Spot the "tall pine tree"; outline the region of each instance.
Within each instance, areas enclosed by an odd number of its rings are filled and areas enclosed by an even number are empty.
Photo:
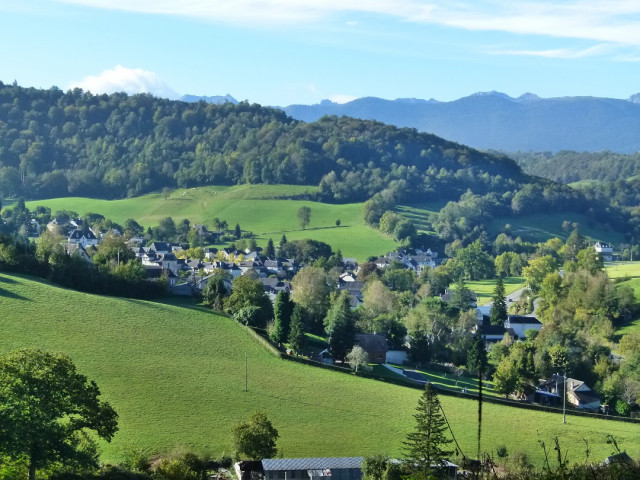
[[[493,325],[503,325],[508,316],[504,285],[502,277],[498,277],[494,290],[492,299],[493,303],[490,312],[490,323]]]
[[[329,337],[329,349],[334,359],[344,360],[349,350],[353,347],[355,339],[355,320],[353,311],[351,310],[350,301],[351,296],[347,291],[343,290],[333,296],[330,307],[324,320],[325,331]]]
[[[272,238],[269,238],[267,246],[265,252],[266,258],[267,256],[270,260],[271,259],[275,258],[276,254],[275,253],[275,249],[274,244]]]
[[[276,343],[282,343],[289,337],[290,323],[294,305],[290,298],[289,292],[283,290],[277,293],[274,308],[274,326],[269,338]]]
[[[414,415],[416,422],[415,431],[408,434],[406,439],[403,443],[405,450],[405,456],[410,469],[414,475],[423,478],[429,478],[429,475],[438,473],[438,466],[442,466],[447,459],[455,452],[449,449],[452,440],[447,433],[448,426],[444,417],[436,391],[431,383],[427,383],[424,391],[418,401],[417,411]]]
[[[304,347],[305,336],[304,331],[304,311],[302,307],[298,305],[294,305],[293,312],[291,318],[290,329],[288,337],[288,342],[291,349],[298,355]]]

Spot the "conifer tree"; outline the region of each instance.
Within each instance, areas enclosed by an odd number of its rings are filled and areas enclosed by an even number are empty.
[[[446,432],[448,427],[441,409],[440,403],[435,389],[431,383],[427,383],[424,391],[418,401],[417,411],[414,415],[416,422],[415,431],[408,434],[406,439],[403,443],[405,450],[405,455],[409,468],[413,474],[422,478],[429,478],[430,474],[436,473],[438,465],[443,465],[447,458],[455,452],[448,449],[452,440]]]
[[[505,297],[505,289],[502,277],[499,277],[495,286],[492,300],[493,302],[490,312],[490,323],[493,325],[502,325],[508,319],[507,307]]]
[[[304,331],[304,309],[298,305],[294,305],[293,312],[291,317],[290,330],[288,338],[288,342],[291,349],[295,352],[299,354],[304,347],[304,342],[305,338]]]
[[[279,291],[276,297],[274,308],[274,327],[270,335],[271,340],[277,343],[283,342],[289,337],[290,323],[294,305],[290,298],[289,292],[285,291]]]
[[[275,253],[275,249],[274,244],[272,238],[269,238],[267,246],[265,252],[266,257],[270,258],[275,258],[276,254]]]
[[[350,294],[344,290],[333,296],[331,301],[331,305],[324,320],[325,331],[329,337],[329,349],[334,359],[344,360],[348,352],[352,349],[355,339],[355,318],[350,306]]]

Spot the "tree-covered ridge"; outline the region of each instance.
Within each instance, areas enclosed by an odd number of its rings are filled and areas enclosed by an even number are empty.
[[[516,164],[504,156],[483,153],[412,129],[401,129],[376,122],[326,116],[313,124],[294,121],[281,111],[247,103],[218,105],[172,101],[147,95],[93,95],[78,89],[65,92],[55,87],[45,90],[0,84],[0,196],[22,195],[30,199],[71,195],[112,198],[138,195],[168,187],[187,187],[210,184],[266,183],[321,184],[323,198],[338,201],[364,200],[387,187],[408,198],[442,196],[454,199],[471,186],[476,193],[515,191],[525,178]]]
[[[581,152],[564,150],[554,154],[550,152],[518,152],[509,154],[522,168],[528,174],[547,178],[562,183],[571,183],[586,180],[598,180],[612,182],[635,176],[640,174],[640,153],[624,154],[610,151],[592,152]]]

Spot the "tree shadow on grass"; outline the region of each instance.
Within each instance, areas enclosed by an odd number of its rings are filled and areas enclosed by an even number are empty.
[[[14,280],[14,279],[6,277],[7,276],[0,275],[0,282],[10,284],[14,284],[19,283]]]
[[[23,296],[7,290],[0,288],[0,297],[2,297],[19,300],[27,301],[31,301],[32,300]]]

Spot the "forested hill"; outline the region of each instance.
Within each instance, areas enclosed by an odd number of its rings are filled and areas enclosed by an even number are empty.
[[[57,88],[43,90],[0,84],[0,196],[22,195],[26,198],[77,196],[116,198],[138,195],[168,187],[189,187],[208,184],[275,183],[321,185],[323,199],[340,202],[363,200],[386,188],[396,191],[399,199],[457,198],[470,187],[476,193],[516,191],[524,182],[531,182],[513,161],[503,156],[487,154],[411,129],[401,129],[372,121],[327,116],[311,124],[293,120],[280,110],[245,103],[213,105],[204,102],[190,103],[156,98],[149,95],[91,95],[78,89],[64,92]]]
[[[572,151],[561,151],[555,154],[548,152],[535,153],[529,152],[519,152],[510,154],[523,169],[526,173],[547,178],[562,183],[570,183],[585,180],[597,180],[613,182],[640,175],[640,153],[628,154],[623,154],[607,151],[593,153]]]

